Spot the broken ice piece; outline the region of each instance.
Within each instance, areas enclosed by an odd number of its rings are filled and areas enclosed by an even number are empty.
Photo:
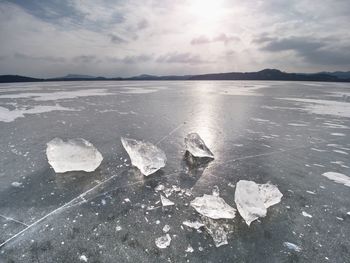
[[[205,228],[210,235],[213,239],[214,243],[216,247],[220,247],[220,246],[228,244],[227,237],[227,235],[229,231],[230,226],[227,224],[221,223],[217,221],[213,220],[209,218],[204,218]]]
[[[167,234],[158,238],[156,238],[155,243],[158,248],[163,249],[169,246],[171,242],[171,238],[169,234]]]
[[[182,224],[191,228],[193,228],[197,230],[202,227],[204,226],[204,224],[198,221],[183,221],[183,223]]]
[[[157,185],[159,186],[156,186],[154,190],[157,192],[159,191],[163,191],[165,188],[165,186],[161,184]]]
[[[95,170],[101,163],[103,158],[101,154],[91,143],[84,139],[80,138],[70,139],[66,142],[59,138],[55,138],[47,143],[47,147],[46,152],[49,163],[55,171],[57,173],[62,173],[70,171],[82,171],[91,172]]]
[[[11,185],[11,186],[16,187],[17,187],[17,188],[22,186],[22,183],[18,182],[14,181],[16,182],[12,182]]]
[[[269,184],[257,184],[252,181],[241,180],[236,184],[235,197],[235,201],[239,212],[242,217],[246,222],[248,226],[255,220],[261,217],[265,217],[267,212],[267,208],[271,206],[280,202],[282,196],[283,196],[276,186]]]
[[[121,140],[122,144],[129,156],[131,160],[132,165],[136,166],[141,172],[143,175],[147,176],[154,173],[166,165],[166,161],[167,161],[165,153],[160,149],[156,146],[148,142],[144,142],[132,139],[122,137]]]
[[[163,229],[162,229],[164,233],[166,233],[170,231],[170,226],[168,225],[164,225]]]
[[[298,246],[292,243],[288,242],[284,242],[283,245],[287,248],[291,250],[293,250],[297,252],[300,252],[302,249]]]
[[[162,195],[160,195],[162,206],[170,206],[174,205],[174,202],[171,201]]]
[[[210,218],[215,219],[234,219],[236,210],[227,204],[221,197],[214,195],[209,195],[205,194],[201,197],[197,197],[190,203],[193,208],[199,213]]]
[[[185,138],[185,142],[186,150],[191,153],[194,157],[203,157],[214,158],[214,156],[213,154],[205,144],[203,140],[201,138],[197,133],[189,133]]]
[[[192,253],[194,250],[192,246],[190,245],[188,245],[187,249],[184,251],[187,252]]]

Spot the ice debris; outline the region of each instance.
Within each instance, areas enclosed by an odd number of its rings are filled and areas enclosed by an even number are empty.
[[[170,206],[174,205],[174,202],[171,201],[162,195],[160,195],[162,206]]]
[[[12,182],[11,185],[12,186],[17,188],[22,186],[22,183],[18,182],[14,181],[16,182]]]
[[[258,184],[252,181],[241,180],[236,184],[235,199],[236,204],[239,212],[242,217],[246,222],[248,226],[255,220],[261,217],[265,217],[267,212],[267,208],[275,204],[279,203],[283,195],[276,186],[269,184]]]
[[[88,262],[88,258],[84,255],[82,255],[79,257],[80,261],[87,262]]]
[[[235,209],[227,204],[222,198],[218,196],[218,192],[214,189],[213,195],[209,195],[205,194],[201,197],[196,197],[190,204],[197,212],[207,217],[214,219],[232,219],[235,217],[236,209]]]
[[[322,175],[333,181],[337,183],[344,184],[346,186],[350,187],[350,177],[340,173],[334,172],[325,172],[327,173],[323,173]]]
[[[311,217],[313,216],[304,211],[302,211],[302,215],[305,217],[313,218]]]
[[[182,224],[188,227],[193,228],[197,230],[200,228],[204,226],[204,224],[198,221],[183,221],[183,223]]]
[[[150,143],[122,137],[121,140],[123,146],[127,152],[131,160],[132,165],[136,166],[141,172],[143,174],[147,176],[154,173],[166,165],[167,158],[164,152],[156,146]]]
[[[163,229],[162,229],[164,233],[166,233],[170,231],[170,226],[168,225],[164,225]]]
[[[187,252],[192,253],[194,250],[192,246],[190,245],[188,245],[187,249],[184,251]]]
[[[300,252],[302,250],[301,247],[298,246],[292,243],[288,242],[284,242],[283,245],[284,246],[289,249],[292,250],[297,251],[295,252]]]
[[[91,143],[86,140],[81,138],[71,139],[64,141],[59,138],[55,138],[47,143],[47,147],[46,152],[49,163],[55,171],[57,173],[62,173],[70,171],[82,171],[91,172],[95,170],[102,163],[103,158],[101,154]]]
[[[155,243],[158,248],[163,249],[169,246],[171,242],[171,238],[169,234],[167,234],[158,238],[156,238]]]
[[[227,236],[231,230],[229,230],[233,227],[225,223],[222,223],[216,220],[213,220],[209,218],[203,218],[203,221],[205,225],[206,230],[213,239],[215,246],[218,247],[228,244],[227,237]]]
[[[214,156],[213,154],[205,144],[203,140],[201,138],[197,133],[189,133],[185,138],[185,142],[186,150],[191,153],[194,157],[203,157],[214,158]]]

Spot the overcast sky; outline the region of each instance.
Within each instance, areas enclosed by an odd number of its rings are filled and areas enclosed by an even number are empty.
[[[70,73],[109,76],[128,76],[142,74],[154,74],[158,75],[240,71],[254,71],[266,68],[276,68],[290,72],[308,72],[344,70],[350,70],[350,0],[272,0],[268,1],[238,0],[109,0],[20,0],[6,1],[0,0],[0,74],[17,74],[38,77],[51,77],[62,76]]]

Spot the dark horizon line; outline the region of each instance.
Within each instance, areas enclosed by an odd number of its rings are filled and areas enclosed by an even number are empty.
[[[61,81],[128,81],[132,80],[136,81],[179,80],[261,80],[284,81],[319,81],[342,82],[350,82],[350,71],[346,72],[341,71],[312,73],[289,73],[281,71],[277,69],[265,69],[255,72],[237,72],[215,73],[188,75],[166,75],[162,76],[143,74],[137,76],[127,77],[100,77],[78,74],[69,74],[63,77],[49,78],[36,78],[17,75],[0,75],[0,83],[25,82],[38,82]]]

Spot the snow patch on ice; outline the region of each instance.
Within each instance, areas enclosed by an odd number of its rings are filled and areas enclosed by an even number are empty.
[[[346,186],[350,187],[350,177],[340,173],[334,172],[325,172],[327,173],[323,173],[322,175],[333,181],[337,183],[344,184]]]

